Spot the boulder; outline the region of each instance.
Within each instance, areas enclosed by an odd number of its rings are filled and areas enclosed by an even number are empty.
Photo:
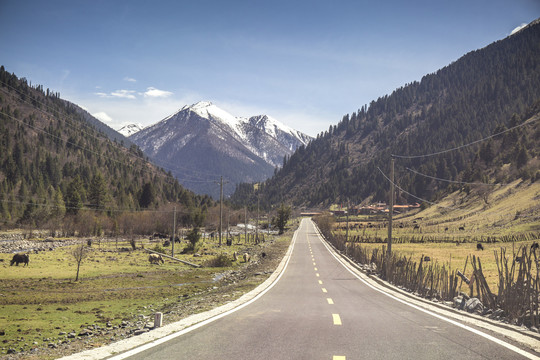
[[[477,313],[481,314],[483,311],[484,307],[483,305],[478,298],[471,298],[465,302],[464,309],[470,313]]]

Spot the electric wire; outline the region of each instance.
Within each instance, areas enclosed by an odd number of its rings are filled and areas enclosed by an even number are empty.
[[[413,169],[406,167],[406,171],[407,170],[421,176],[435,180],[440,181],[458,184],[467,185],[477,185],[498,186],[508,186],[512,184],[502,183],[490,183],[470,182],[458,181],[440,178],[421,173]]]
[[[174,171],[182,170],[191,172],[199,176],[198,179],[190,175],[183,174],[180,178],[185,178],[185,181],[194,182],[212,182],[215,180],[204,180],[200,178],[206,176],[218,177],[222,175],[189,168],[181,166],[152,158],[153,163],[159,162],[168,166],[158,165],[167,170]],[[89,137],[102,141],[104,139],[89,132],[82,131],[79,127],[83,127],[96,132],[97,129],[83,122],[77,122],[78,125],[72,124],[73,120],[67,117],[57,116],[46,111],[38,107],[36,107],[28,101],[24,99],[17,99],[31,106],[35,109],[53,118],[59,118],[63,120],[65,124],[73,128],[74,130],[81,131]],[[52,111],[56,111],[53,107],[48,104],[33,97],[32,95],[26,94],[6,83],[0,81],[0,83],[18,93],[19,95],[31,98],[35,102],[40,104]],[[0,87],[0,90],[11,96],[11,94],[4,89]],[[113,143],[113,145],[120,149],[124,148],[120,145]],[[186,176],[195,178],[197,180],[190,180],[186,178]]]
[[[428,154],[420,155],[404,155],[392,154],[391,156],[395,158],[406,159],[412,159],[428,157],[439,155],[458,150],[467,147],[471,146],[490,139],[521,127],[531,124],[540,119],[540,116],[537,116],[530,119],[523,123],[489,136],[460,146],[440,151]]]

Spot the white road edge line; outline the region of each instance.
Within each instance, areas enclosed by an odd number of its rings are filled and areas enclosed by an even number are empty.
[[[360,277],[354,272],[350,268],[347,264],[340,259],[321,237],[320,233],[316,231],[318,237],[321,242],[335,259],[348,271],[354,276],[372,289],[381,293],[399,302],[437,318],[447,322],[483,337],[521,355],[530,359],[539,360],[540,358],[513,345],[492,336],[483,332],[446,317],[445,317],[396,297],[395,296],[375,287]]]
[[[111,360],[120,360],[136,354],[180,336],[190,332],[212,322],[235,312],[249,305],[257,300],[277,284],[284,273],[287,267],[292,254],[298,231],[301,224],[293,236],[291,251],[281,272],[275,280],[271,284],[252,299],[228,311],[208,319],[175,333],[128,351],[120,355],[109,358]]]
[[[190,332],[212,322],[235,312],[256,301],[277,284],[284,273],[288,265],[293,252],[297,236],[303,221],[302,221],[294,233],[291,243],[282,262],[278,266],[278,270],[281,266],[281,271],[273,281],[265,289],[261,291],[251,299],[231,309],[175,332],[160,338],[147,342],[115,355],[115,353],[110,351],[106,354],[102,352],[97,355],[94,351],[102,349],[100,348],[85,351],[62,358],[59,360],[74,360],[83,359],[92,360],[96,359],[121,360],[137,354],[163,343]],[[115,343],[113,343],[104,347],[113,347]],[[258,291],[256,287],[252,292]],[[152,333],[150,332],[139,336],[141,336]],[[283,261],[286,261],[282,267]],[[263,282],[259,287],[264,285]],[[223,305],[227,306],[231,303]],[[128,340],[135,338],[129,338]]]

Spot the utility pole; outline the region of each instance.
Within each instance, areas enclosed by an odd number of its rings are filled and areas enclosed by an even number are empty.
[[[221,175],[220,182],[220,211],[219,230],[219,246],[221,246],[222,242],[222,211],[223,193],[223,178]]]
[[[348,198],[347,201],[347,208],[346,225],[346,244],[347,244],[349,236],[349,219],[350,203]]]
[[[247,209],[247,204],[245,207],[245,244],[247,244],[248,239],[247,235],[248,237],[248,226]]]
[[[230,209],[229,207],[227,215],[228,219],[227,224],[227,232],[226,239],[228,245],[228,243],[230,234],[229,230],[230,222]]]
[[[174,257],[174,252],[176,228],[176,207],[175,205],[173,212],[173,229],[172,246],[172,251],[171,256]]]
[[[389,273],[389,267],[388,265],[390,260],[391,254],[392,248],[391,250],[392,244],[392,218],[393,214],[394,196],[394,158],[392,155],[391,160],[391,169],[390,176],[391,180],[390,185],[389,213],[388,221],[388,230],[387,253],[386,255],[387,259],[387,280]]]
[[[258,245],[259,240],[258,236],[259,224],[259,213],[260,197],[258,192],[257,197],[258,201],[257,204],[257,215],[256,232],[256,242]]]

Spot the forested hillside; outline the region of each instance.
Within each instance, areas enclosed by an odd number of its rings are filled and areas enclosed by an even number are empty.
[[[60,98],[58,93],[54,93],[40,85],[32,86],[25,79],[9,73],[1,66],[0,74],[0,227],[26,226],[55,228],[69,220],[74,223],[84,223],[99,217],[115,220],[121,213],[144,209],[156,209],[170,202],[180,203],[187,208],[195,208],[211,202],[208,197],[199,197],[186,190],[168,174],[149,163],[138,148],[123,141],[123,137],[102,124],[96,129],[99,122],[79,107]]]
[[[505,182],[518,177],[534,181],[538,179],[538,141],[539,137],[537,118],[540,95],[540,22],[536,21],[518,33],[466,55],[435,73],[424,76],[421,81],[408,84],[344,117],[340,122],[285,160],[283,168],[273,177],[260,186],[261,202],[266,205],[286,201],[299,205],[317,206],[350,199],[358,202],[368,198],[383,201],[387,200],[388,182],[383,174],[389,174],[391,154],[402,155],[396,158],[396,182],[404,189],[420,198],[432,199],[456,184],[437,180],[433,178],[459,181]],[[252,185],[241,184],[232,199],[241,204],[255,197]],[[418,200],[400,192],[398,202],[413,202]],[[471,146],[465,145],[501,132],[505,133]],[[518,125],[514,131],[504,131]],[[532,122],[521,127],[528,119]]]

